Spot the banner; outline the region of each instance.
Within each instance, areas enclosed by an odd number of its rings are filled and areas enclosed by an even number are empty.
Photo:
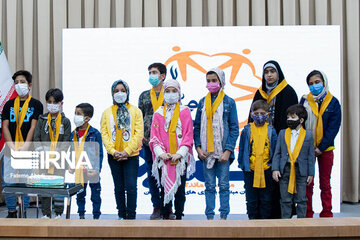
[[[72,120],[77,103],[87,102],[93,105],[96,110],[90,124],[99,129],[101,116],[104,110],[112,105],[111,86],[115,80],[124,79],[130,86],[130,103],[137,106],[139,95],[144,91],[150,89],[147,66],[155,62],[161,62],[167,64],[167,78],[176,78],[180,83],[183,95],[182,104],[189,107],[194,119],[199,100],[207,94],[205,73],[213,67],[218,67],[224,70],[226,80],[225,93],[236,100],[240,131],[247,122],[251,103],[254,94],[261,84],[262,68],[264,63],[272,59],[278,61],[288,82],[295,90],[299,98],[310,91],[306,83],[306,75],[315,69],[324,71],[328,75],[330,91],[340,100],[341,79],[340,70],[340,26],[278,26],[274,27],[208,27],[166,28],[70,29],[63,29],[63,72],[64,112]],[[204,178],[201,161],[196,161],[197,172],[187,181],[186,192],[185,214],[205,214]],[[246,214],[245,192],[242,172],[238,167],[237,157],[238,153],[236,147],[234,163],[230,166],[230,214]],[[102,212],[116,214],[116,210],[113,181],[105,154],[101,177],[103,205]],[[144,160],[140,159],[137,208],[138,213],[151,213],[153,208],[150,198]],[[340,171],[341,161],[340,157],[341,147],[339,134],[335,142],[335,157],[331,180],[333,196],[333,212],[340,212]],[[321,204],[317,177],[316,178],[313,203],[316,212],[321,211]],[[87,210],[91,211],[91,201],[87,201]],[[219,194],[217,194],[216,210],[219,208]]]

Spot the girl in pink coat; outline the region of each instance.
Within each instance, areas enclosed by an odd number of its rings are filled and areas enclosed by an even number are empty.
[[[181,105],[180,101],[181,97],[181,91],[179,82],[172,79],[164,82],[163,88],[165,104],[159,108],[154,114],[151,127],[150,148],[153,154],[153,164],[152,173],[161,187],[161,198],[162,204],[161,213],[164,219],[182,219],[185,201],[185,188],[186,178],[195,173],[195,162],[192,151],[193,145],[193,124],[190,111],[187,107]],[[175,217],[172,213],[172,201],[175,197]]]

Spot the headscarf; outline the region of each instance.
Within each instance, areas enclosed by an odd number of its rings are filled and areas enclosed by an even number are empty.
[[[277,80],[273,83],[270,85],[269,85],[266,80],[265,82],[267,90],[267,94],[268,94],[278,85],[279,79],[279,74],[278,70],[275,65],[274,63],[269,62],[265,64],[263,68],[263,74],[265,71],[265,69],[270,67],[271,68],[275,69],[277,73]]]
[[[322,91],[319,95],[315,96],[313,96],[314,100],[316,101],[324,98],[329,89],[328,85],[328,81],[327,77],[325,73],[321,71],[318,71],[321,73],[321,77],[322,77],[324,83],[324,87]]]
[[[130,114],[126,105],[129,101],[129,94],[130,94],[128,85],[125,81],[121,80],[117,80],[112,84],[111,91],[112,96],[113,100],[113,104],[117,105],[118,106],[116,120],[117,118],[117,125],[119,129],[124,129],[129,131],[130,129]],[[120,85],[118,84],[122,84],[125,88],[127,96],[126,101],[123,103],[117,103],[114,99],[114,91],[117,85]]]
[[[170,104],[166,103],[166,111],[165,126],[165,131],[167,132],[170,125],[171,119],[172,119],[176,104]],[[173,87],[177,89],[178,91],[179,97],[179,101],[177,102],[180,102],[181,96],[181,89],[180,85],[178,81],[173,79],[168,79],[170,80],[166,80],[163,84],[163,92],[165,95],[165,90],[170,87]]]
[[[216,67],[209,70],[211,71],[208,72],[215,72],[219,79],[220,80],[221,88],[224,89],[225,85],[225,75],[224,71]]]

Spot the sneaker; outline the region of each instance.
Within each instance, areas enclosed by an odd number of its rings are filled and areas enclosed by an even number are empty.
[[[61,219],[61,217],[62,219],[61,214],[57,214],[55,217],[55,219]]]
[[[7,217],[5,218],[17,218],[17,211],[9,211]]]
[[[124,218],[120,217],[118,217],[117,220],[124,220]]]
[[[85,216],[84,215],[80,215],[79,218],[80,219],[85,219]]]
[[[153,212],[150,217],[150,220],[157,220],[161,219],[161,217],[160,208],[155,207],[153,210]]]
[[[169,215],[169,218],[167,219],[171,220],[175,220],[176,218],[175,214],[171,212]]]
[[[45,215],[40,218],[44,219],[50,219],[49,216]]]

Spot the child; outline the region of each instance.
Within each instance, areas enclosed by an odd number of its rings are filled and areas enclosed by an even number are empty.
[[[48,113],[40,116],[35,129],[34,136],[34,141],[38,146],[38,142],[51,142],[50,151],[67,151],[69,146],[68,141],[70,137],[71,131],[71,124],[69,119],[65,117],[65,113],[61,113],[61,108],[63,104],[63,94],[60,89],[54,88],[47,91],[45,98],[46,100]],[[41,207],[43,215],[43,218],[51,218],[51,197],[41,197]],[[64,198],[54,198],[54,206],[56,217],[54,218],[61,218],[64,208]],[[58,169],[51,165],[48,169],[41,170],[41,174],[47,174],[60,176],[65,177],[65,169]]]
[[[9,148],[13,150],[28,150],[29,146],[33,139],[35,127],[38,121],[39,115],[43,113],[43,106],[41,102],[35,99],[30,96],[30,90],[32,86],[32,76],[30,72],[23,70],[19,70],[12,77],[14,81],[16,93],[19,95],[14,99],[9,100],[4,106],[2,114],[2,127],[4,138]],[[17,216],[16,206],[17,202],[15,195],[6,195],[5,197],[6,205],[8,209],[8,214],[7,218],[16,218]],[[4,182],[6,182],[7,175],[5,169],[11,169],[10,156],[5,155],[3,163],[3,172]],[[23,198],[25,211],[29,204],[29,197],[25,196]]]
[[[326,75],[318,70],[310,72],[306,80],[311,92],[301,98],[300,102],[306,109],[309,117],[306,123],[306,128],[313,132],[315,140],[314,142],[315,148],[315,156],[317,157],[319,169],[319,178],[321,194],[322,210],[319,215],[321,217],[333,217],[331,200],[332,198],[330,180],[333,161],[334,140],[339,131],[341,124],[341,107],[337,98],[330,93],[328,87],[328,81]],[[306,216],[312,218],[314,213],[312,208],[313,182],[307,186],[307,196],[308,200],[307,205],[307,212]]]
[[[181,220],[183,215],[185,200],[185,186],[186,178],[195,172],[195,161],[192,154],[193,140],[193,125],[190,110],[186,107],[180,105],[181,93],[180,84],[175,80],[168,80],[164,82],[164,93],[165,107],[160,106],[154,114],[151,129],[150,147],[154,156],[153,168],[152,172],[161,188],[162,214],[164,219],[170,219],[170,215],[172,211],[172,201],[175,196],[175,215],[177,220]]]
[[[268,219],[271,217],[272,203],[272,185],[271,162],[275,149],[277,137],[276,131],[267,121],[269,114],[269,105],[263,100],[256,100],[251,107],[251,116],[254,122],[251,123],[245,126],[241,134],[239,146],[239,154],[238,156],[239,168],[243,169],[246,194],[247,208],[247,212],[249,219]]]
[[[76,169],[75,172],[76,176],[75,179],[75,183],[80,183],[84,186],[83,191],[77,194],[77,201],[79,217],[81,219],[85,219],[85,205],[86,189],[88,182],[91,190],[91,200],[93,204],[93,219],[99,219],[101,214],[100,210],[101,206],[101,195],[100,197],[101,190],[100,179],[99,175],[102,167],[103,153],[102,141],[100,132],[94,127],[90,126],[89,122],[93,115],[94,110],[93,106],[88,103],[82,103],[77,105],[75,111],[74,121],[76,129],[71,134],[70,139],[74,144],[78,144],[79,148],[77,146],[74,150],[79,149],[80,152],[85,150],[87,153],[92,165],[93,169]],[[84,146],[85,143],[96,142],[96,144]]]
[[[307,200],[306,195],[306,185],[309,185],[313,180],[315,169],[315,160],[313,143],[314,139],[312,134],[310,131],[306,131],[303,127],[307,117],[306,109],[301,104],[297,104],[287,108],[287,119],[288,129],[280,131],[273,160],[272,169],[273,173],[272,174],[274,180],[279,183],[280,187],[281,203],[281,212],[282,218],[291,218],[292,214],[292,207],[293,201],[296,205],[297,218],[304,218],[306,215]]]
[[[206,97],[202,98],[199,103],[194,124],[194,139],[196,148],[199,158],[203,161],[205,184],[205,190],[206,208],[205,213],[208,220],[213,220],[215,215],[216,177],[219,179],[220,210],[220,218],[225,220],[230,211],[229,200],[230,195],[229,188],[230,163],[234,160],[234,150],[237,139],[239,135],[239,129],[236,106],[234,100],[226,95],[223,90],[225,85],[225,74],[220,68],[213,68],[206,74],[207,88],[209,92]]]

